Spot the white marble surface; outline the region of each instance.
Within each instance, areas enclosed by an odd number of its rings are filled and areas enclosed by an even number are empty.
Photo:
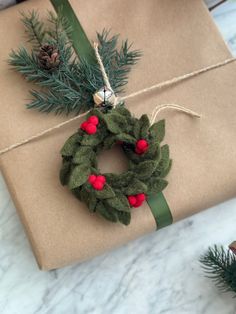
[[[178,223],[158,232],[131,243],[121,248],[85,263],[50,272],[42,272],[38,270],[22,227],[20,223],[10,196],[2,178],[0,176],[0,314],[74,314],[162,314],[236,314],[236,303],[231,294],[220,294],[211,281],[205,278],[201,269],[198,259],[203,250],[214,243],[222,243],[226,245],[235,239],[236,213],[235,215],[236,199],[227,202]],[[213,12],[215,20],[228,43],[236,56],[236,2],[230,1]]]

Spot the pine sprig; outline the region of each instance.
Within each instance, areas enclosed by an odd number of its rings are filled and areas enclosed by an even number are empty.
[[[93,94],[103,86],[104,84],[98,64],[91,64],[84,60],[80,60],[75,54],[68,36],[71,30],[68,20],[59,13],[57,16],[50,12],[48,16],[48,26],[44,28],[44,24],[40,20],[37,12],[33,11],[27,15],[23,13],[23,21],[30,41],[34,43],[32,51],[28,51],[23,47],[11,52],[10,56],[9,63],[29,81],[35,82],[43,90],[32,90],[31,93],[33,100],[26,106],[31,109],[36,109],[45,113],[53,112],[57,114],[65,113],[68,114],[72,112],[77,114],[94,106],[93,98]],[[101,34],[97,32],[97,37],[99,44],[99,50],[112,87],[116,93],[122,92],[124,86],[128,81],[128,75],[132,66],[137,62],[141,55],[140,51],[132,50],[127,41],[123,42],[120,49],[117,48],[119,35],[111,36],[109,31],[104,30]],[[38,60],[39,50],[42,45],[51,45],[57,48],[60,58],[60,64],[55,68],[50,71],[41,67]]]
[[[43,43],[46,33],[43,23],[39,19],[39,15],[36,11],[32,10],[28,15],[23,12],[21,13],[22,17],[22,21],[25,27],[25,30],[28,36],[28,41],[33,43],[35,49],[39,48]]]
[[[29,81],[40,82],[44,80],[47,77],[47,73],[44,74],[44,71],[39,68],[39,65],[36,54],[33,52],[29,53],[23,46],[16,51],[13,50],[10,54],[9,64],[12,66],[19,72]]]
[[[50,25],[51,23],[51,28],[48,29],[47,32],[50,37],[55,39],[56,43],[59,40],[61,35],[65,36],[66,35],[69,37],[72,31],[72,28],[67,18],[63,16],[62,11],[61,13],[60,9],[57,15],[50,11],[48,13],[48,21]]]
[[[221,291],[226,292],[231,291],[236,292],[236,255],[229,250],[230,249],[226,250],[222,247],[217,247],[216,245],[213,247],[208,249],[208,251],[200,258],[200,262],[203,264],[203,268],[209,278],[213,279],[213,280],[217,286]]]
[[[117,35],[110,37],[110,31],[104,30],[101,34],[97,33],[98,41],[100,45],[99,52],[102,57],[103,63],[105,68],[107,72],[112,86],[117,93],[123,92],[123,86],[128,83],[128,75],[131,69],[131,67],[137,63],[141,56],[141,52],[138,50],[131,50],[131,45],[129,45],[127,40],[122,43],[120,50],[117,49],[117,45],[119,36]]]

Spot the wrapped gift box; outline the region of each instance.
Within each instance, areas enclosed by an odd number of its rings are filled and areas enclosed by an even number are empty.
[[[165,89],[126,102],[127,107],[138,117],[144,112],[151,113],[156,105],[164,103],[175,103],[185,106],[202,114],[202,118],[194,120],[186,115],[174,112],[166,112],[158,118],[166,118],[166,141],[170,146],[173,167],[168,177],[169,184],[164,193],[172,213],[174,222],[235,196],[236,176],[236,150],[235,146],[236,134],[236,87],[236,65],[232,63]],[[88,259],[145,234],[156,230],[156,222],[147,203],[141,207],[132,210],[132,222],[128,227],[118,224],[113,224],[89,212],[84,204],[78,202],[68,190],[60,185],[58,175],[61,164],[60,149],[67,138],[77,129],[80,122],[77,121],[40,139],[13,150],[0,157],[1,168],[21,219],[24,225],[40,268],[45,269],[57,268],[71,263]],[[127,89],[129,93],[143,88],[224,60],[231,56],[203,2],[199,0],[160,0],[140,1],[108,0],[95,1],[70,0],[70,2],[89,38],[95,40],[96,32],[106,28],[134,42],[134,47],[143,50],[143,58],[132,71]],[[19,11],[38,9],[43,16],[53,8],[49,0],[30,0],[0,13],[0,39],[1,43],[0,58],[0,112],[1,132],[0,149],[39,132],[67,119],[62,116],[47,115],[25,108],[31,86],[17,73],[11,70],[6,61],[11,50],[24,43],[24,29],[20,20]],[[114,170],[120,159],[114,160],[114,152],[103,154],[100,160],[102,170]]]

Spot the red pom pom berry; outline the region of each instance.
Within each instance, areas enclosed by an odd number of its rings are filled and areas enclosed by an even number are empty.
[[[88,123],[85,129],[86,133],[90,135],[95,134],[97,132],[97,128],[94,124],[90,123]]]
[[[129,197],[128,195],[128,200],[130,205],[133,206],[136,204],[136,197],[134,195],[130,195]]]
[[[142,201],[138,201],[136,198],[136,203],[132,206],[136,208],[142,205],[143,202]]]
[[[96,175],[93,174],[89,176],[88,181],[91,185],[92,184],[96,181],[97,176],[96,178]]]
[[[147,141],[143,139],[141,139],[137,141],[136,144],[135,151],[137,154],[141,154],[145,153],[148,149],[149,145]]]
[[[88,123],[89,122],[85,121],[81,124],[80,129],[81,129],[85,131],[88,124]]]
[[[146,197],[144,193],[141,193],[136,195],[136,199],[138,202],[142,202],[146,200]]]
[[[136,144],[137,149],[142,150],[146,149],[148,146],[148,142],[146,140],[142,139],[141,139],[137,141]]]
[[[98,175],[97,178],[97,180],[103,183],[104,185],[106,181],[106,180],[105,176],[101,175]]]
[[[92,185],[95,190],[102,190],[104,186],[104,185],[101,181],[97,180],[92,184]]]
[[[143,193],[142,193],[135,195],[131,195],[127,197],[130,205],[134,207],[138,207],[142,205],[142,204],[146,199],[146,195]]]
[[[99,120],[97,116],[93,115],[94,116],[90,116],[87,121],[90,123],[95,124],[93,125],[98,125],[99,124]]]
[[[144,153],[144,151],[139,149],[136,147],[135,149],[135,153],[140,155]]]

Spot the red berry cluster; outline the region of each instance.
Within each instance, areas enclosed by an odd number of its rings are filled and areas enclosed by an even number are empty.
[[[89,176],[88,181],[93,187],[96,190],[102,190],[106,182],[106,180],[105,176],[101,175],[96,176],[96,175],[93,174]]]
[[[94,115],[95,116],[91,116],[85,121],[81,124],[80,128],[86,132],[87,134],[91,135],[96,133],[97,131],[97,127],[99,123],[99,121],[98,117]]]
[[[142,205],[142,204],[146,199],[146,195],[143,193],[139,193],[141,194],[132,195],[128,196],[128,200],[130,205],[133,207],[138,207]]]
[[[149,145],[147,141],[143,139],[141,139],[137,141],[136,144],[135,151],[137,154],[141,154],[145,153],[148,149]]]

